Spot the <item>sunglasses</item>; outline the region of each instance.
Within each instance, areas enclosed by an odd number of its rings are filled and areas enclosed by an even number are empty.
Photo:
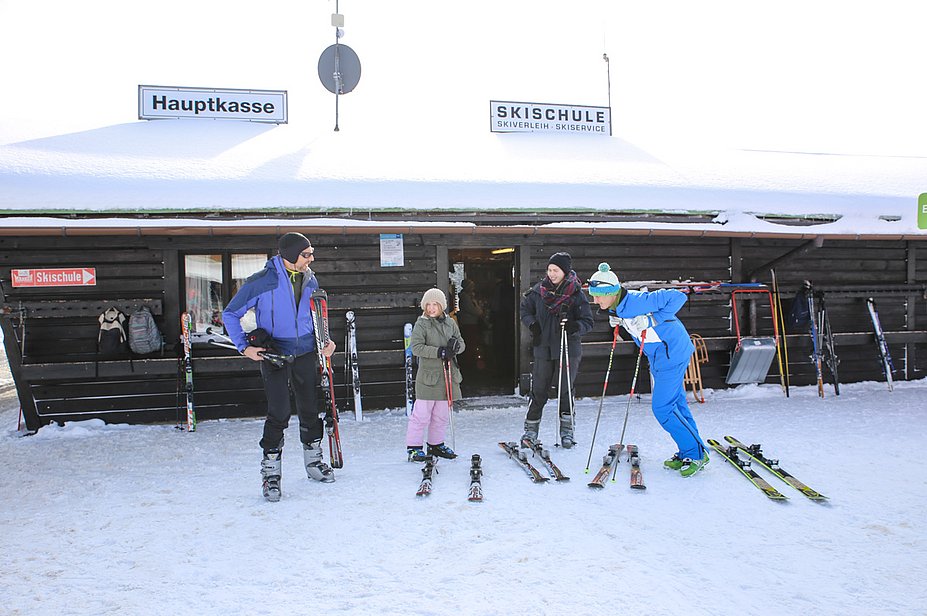
[[[309,250],[311,251],[302,252],[301,251],[300,256],[307,259],[313,257],[314,255],[314,250]]]

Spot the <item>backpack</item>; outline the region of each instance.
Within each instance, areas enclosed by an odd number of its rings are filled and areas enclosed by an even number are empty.
[[[111,307],[99,315],[98,320],[100,324],[98,336],[98,351],[101,355],[105,355],[109,356],[123,354],[128,351],[126,334],[124,326],[126,319],[125,314],[115,307]]]
[[[128,335],[129,345],[132,351],[137,354],[149,354],[161,350],[163,346],[163,339],[152,314],[147,306],[142,306],[130,315],[128,326]]]
[[[798,332],[807,330],[811,323],[811,315],[808,300],[808,294],[811,288],[809,283],[805,283],[805,285],[799,289],[792,303],[789,314],[786,321],[787,331]]]

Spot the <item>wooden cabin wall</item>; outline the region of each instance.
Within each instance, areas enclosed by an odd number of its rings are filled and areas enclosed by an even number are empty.
[[[7,313],[0,320],[10,361],[30,430],[48,422],[97,417],[116,422],[180,421],[184,414],[180,380],[179,315],[183,308],[181,270],[185,254],[217,252],[275,252],[275,236],[269,234],[250,236],[190,236],[0,237],[0,282]],[[380,268],[379,235],[312,235],[317,258],[313,266],[322,288],[329,292],[331,333],[339,348],[334,357],[335,383],[342,413],[351,413],[353,401],[344,384],[345,311],[355,310],[364,408],[371,410],[404,406],[402,325],[418,318],[421,293],[436,284],[447,290],[448,250],[513,245],[521,293],[543,278],[550,254],[562,250],[572,253],[574,270],[585,280],[606,260],[622,281],[692,280],[744,282],[743,277],[756,270],[758,282],[770,283],[769,272],[759,269],[808,244],[807,240],[629,236],[404,234],[405,266]],[[864,298],[874,296],[888,336],[899,380],[925,377],[927,303],[922,292],[889,292],[886,285],[927,285],[927,268],[918,267],[918,242],[830,240],[776,266],[785,311],[801,282],[807,278],[823,290],[838,343],[841,382],[883,380]],[[232,351],[196,347],[194,363],[196,408],[199,419],[263,415],[265,402],[257,365]],[[150,306],[169,346],[162,354],[102,361],[96,355],[97,316],[111,303],[128,312],[140,303]],[[705,337],[711,361],[701,368],[706,388],[723,388],[734,343],[730,294],[693,294],[679,315],[691,333]],[[597,326],[584,340],[584,358],[577,384],[578,396],[599,396],[612,340],[606,317],[593,307]],[[44,289],[11,289],[11,268],[72,267],[96,267],[97,286]],[[807,333],[788,334],[790,381],[797,386],[814,382]],[[618,343],[608,394],[628,392],[633,369],[635,346],[627,340]],[[771,311],[757,300],[754,318],[743,318],[745,334],[768,335],[772,332]],[[520,375],[530,373],[530,345],[526,328],[518,327]],[[779,383],[778,369],[774,361],[766,383]],[[649,392],[649,379],[639,379],[639,390]],[[853,287],[851,294],[829,290]]]

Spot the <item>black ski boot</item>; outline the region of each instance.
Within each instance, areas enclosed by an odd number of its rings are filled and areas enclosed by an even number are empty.
[[[264,498],[270,502],[278,502],[281,498],[281,482],[282,450],[277,449],[264,452],[261,464],[261,472]]]
[[[442,443],[434,445],[428,444],[428,454],[430,455],[448,459],[453,459],[457,457],[457,454],[449,447]]]
[[[304,444],[304,460],[308,478],[325,483],[330,483],[335,481],[334,471],[329,465],[323,462],[322,458],[323,454],[320,439],[310,444]]]

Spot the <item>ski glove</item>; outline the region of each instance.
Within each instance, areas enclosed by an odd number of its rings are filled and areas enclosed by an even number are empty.
[[[615,315],[609,314],[608,319],[609,317],[609,325],[613,328],[617,327],[622,324],[622,319]]]
[[[453,356],[458,354],[460,350],[460,341],[455,337],[450,337],[448,341],[446,346],[448,354]]]
[[[651,316],[649,315],[640,315],[631,319],[623,319],[623,327],[635,338],[639,339],[641,335],[641,332],[655,325]]]
[[[577,322],[572,320],[565,320],[564,328],[568,334],[574,334],[579,330],[579,326]]]
[[[446,360],[453,356],[449,351],[447,346],[442,346],[437,348],[437,357],[442,360]]]
[[[541,326],[536,322],[529,325],[529,329],[532,335],[532,346],[538,346],[541,341]]]

